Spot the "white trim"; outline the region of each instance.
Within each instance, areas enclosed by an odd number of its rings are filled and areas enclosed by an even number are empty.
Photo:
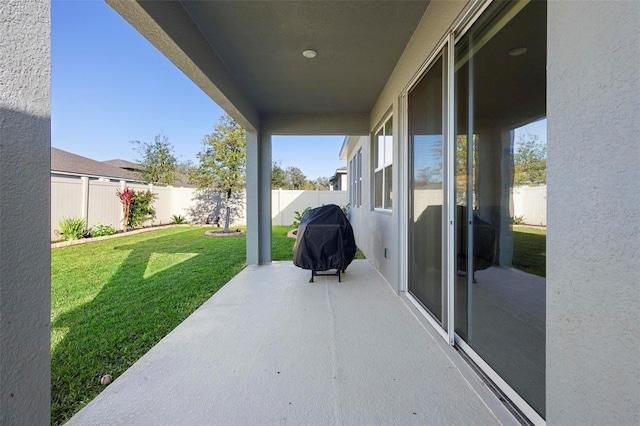
[[[398,137],[398,142],[402,149],[401,159],[404,165],[403,170],[399,170],[399,184],[405,191],[399,190],[399,194],[406,194],[406,196],[402,196],[397,202],[401,208],[399,216],[400,228],[399,240],[400,246],[399,266],[400,270],[399,277],[399,293],[408,293],[409,262],[408,253],[409,231],[409,222],[408,218],[409,210],[409,175],[410,171],[409,162],[409,146],[408,123],[408,99],[406,94],[402,94],[398,100],[399,109],[398,118],[398,126],[402,125],[403,130]]]
[[[374,207],[372,210],[372,211],[384,214],[391,215],[393,214],[393,210],[384,208]]]
[[[486,374],[511,401],[535,426],[542,426],[546,425],[546,421],[512,388],[508,385],[506,381],[481,358],[457,333],[455,336],[455,343],[476,364],[480,367],[484,374]]]
[[[354,156],[355,162],[355,169],[356,179],[355,183],[356,189],[356,197],[354,201],[357,207],[360,208],[362,205],[362,179],[363,181],[362,172],[362,147],[360,146],[356,153],[355,158]]]
[[[406,85],[401,94],[402,97],[406,97],[406,96],[424,76],[439,56],[443,54],[443,50],[446,45],[448,39],[446,37],[438,43],[434,49],[423,63],[419,68],[417,73],[410,79],[408,84]],[[408,115],[408,109],[407,112]]]
[[[494,0],[475,0],[456,22],[455,22],[450,31],[455,34],[455,42],[457,43],[485,11]]]
[[[443,339],[443,340],[448,341],[448,335],[442,326],[433,316],[417,299],[409,290],[406,293],[407,298],[415,307],[425,318],[434,329]]]
[[[446,49],[444,53],[444,65],[443,76],[445,80],[443,97],[445,112],[442,117],[445,122],[443,129],[443,146],[445,165],[445,175],[443,181],[445,192],[444,196],[447,208],[447,215],[443,237],[446,236],[446,258],[445,280],[447,291],[447,319],[448,343],[453,346],[455,342],[455,301],[456,267],[457,259],[455,247],[455,218],[456,210],[455,187],[456,155],[455,114],[455,76],[453,66],[455,58],[454,53],[455,46],[453,33],[449,33]]]

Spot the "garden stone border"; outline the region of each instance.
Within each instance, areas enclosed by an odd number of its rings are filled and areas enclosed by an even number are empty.
[[[211,230],[205,232],[206,237],[207,236],[216,237],[232,237],[241,236],[245,235],[245,232],[241,230],[237,231],[234,231],[226,233],[222,230]]]
[[[165,225],[153,226],[125,232],[118,232],[115,234],[107,236],[88,238],[84,238],[76,240],[51,243],[51,249],[69,246],[85,244],[97,241],[108,240],[152,231],[177,227],[183,227],[204,226],[206,225],[182,224],[181,225],[173,224]]]

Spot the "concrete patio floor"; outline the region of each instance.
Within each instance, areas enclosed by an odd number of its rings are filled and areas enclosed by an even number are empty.
[[[350,266],[341,283],[334,277],[317,277],[315,283],[308,283],[310,273],[285,262],[246,268],[69,421],[69,425],[113,424],[146,425],[254,424],[357,425],[383,424],[476,425],[517,424],[515,420],[473,373],[460,357],[416,317],[402,297],[398,297],[367,260],[359,260]]]

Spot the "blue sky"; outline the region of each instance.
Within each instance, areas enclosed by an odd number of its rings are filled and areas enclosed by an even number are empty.
[[[210,133],[223,111],[191,81],[125,21],[101,0],[85,1],[69,1],[53,0],[51,5],[52,25],[52,146],[100,161],[118,158],[134,161],[137,156],[130,141],[151,141],[159,132],[167,135],[180,160],[196,160],[203,136]],[[309,179],[332,175],[337,168],[346,165],[338,157],[344,137],[275,137],[272,146],[272,160],[281,161],[283,167],[298,166]]]

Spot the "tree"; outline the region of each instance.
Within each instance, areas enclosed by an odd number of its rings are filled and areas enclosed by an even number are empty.
[[[290,166],[285,169],[282,168],[281,161],[274,161],[272,164],[272,189],[302,190],[325,189],[321,187],[325,185],[328,190],[328,178],[319,178],[315,181],[309,181],[302,171],[297,167]]]
[[[177,163],[176,167],[176,171],[180,173],[187,175],[193,174],[193,172],[198,168],[192,160],[184,160],[186,161],[181,161]]]
[[[281,166],[281,161],[275,162],[275,160],[272,164],[272,189],[288,189],[287,175],[285,171]]]
[[[202,143],[202,149],[197,155],[199,164],[191,176],[198,189],[203,190],[212,189],[222,195],[225,200],[225,232],[229,232],[231,205],[233,198],[244,189],[246,180],[245,174],[246,160],[246,135],[244,129],[230,116],[224,115],[214,127],[214,132],[204,137]]]
[[[287,167],[285,172],[289,186],[289,189],[300,190],[313,189],[313,185],[308,181],[306,177],[299,168],[295,167]]]
[[[136,161],[142,166],[141,175],[144,181],[154,183],[165,185],[172,185],[176,181],[175,173],[177,166],[177,160],[174,154],[174,149],[173,145],[169,143],[168,136],[159,134],[154,137],[154,142],[148,142],[132,141],[137,146],[133,149],[142,157]]]
[[[315,180],[310,182],[314,187],[314,189],[321,190],[329,190],[331,184],[329,178],[322,176],[324,177],[319,177]]]
[[[516,186],[525,185],[540,185],[546,183],[546,146],[544,142],[540,141],[538,135],[529,135],[528,139],[525,140],[524,136],[520,136],[514,155],[514,183]]]

